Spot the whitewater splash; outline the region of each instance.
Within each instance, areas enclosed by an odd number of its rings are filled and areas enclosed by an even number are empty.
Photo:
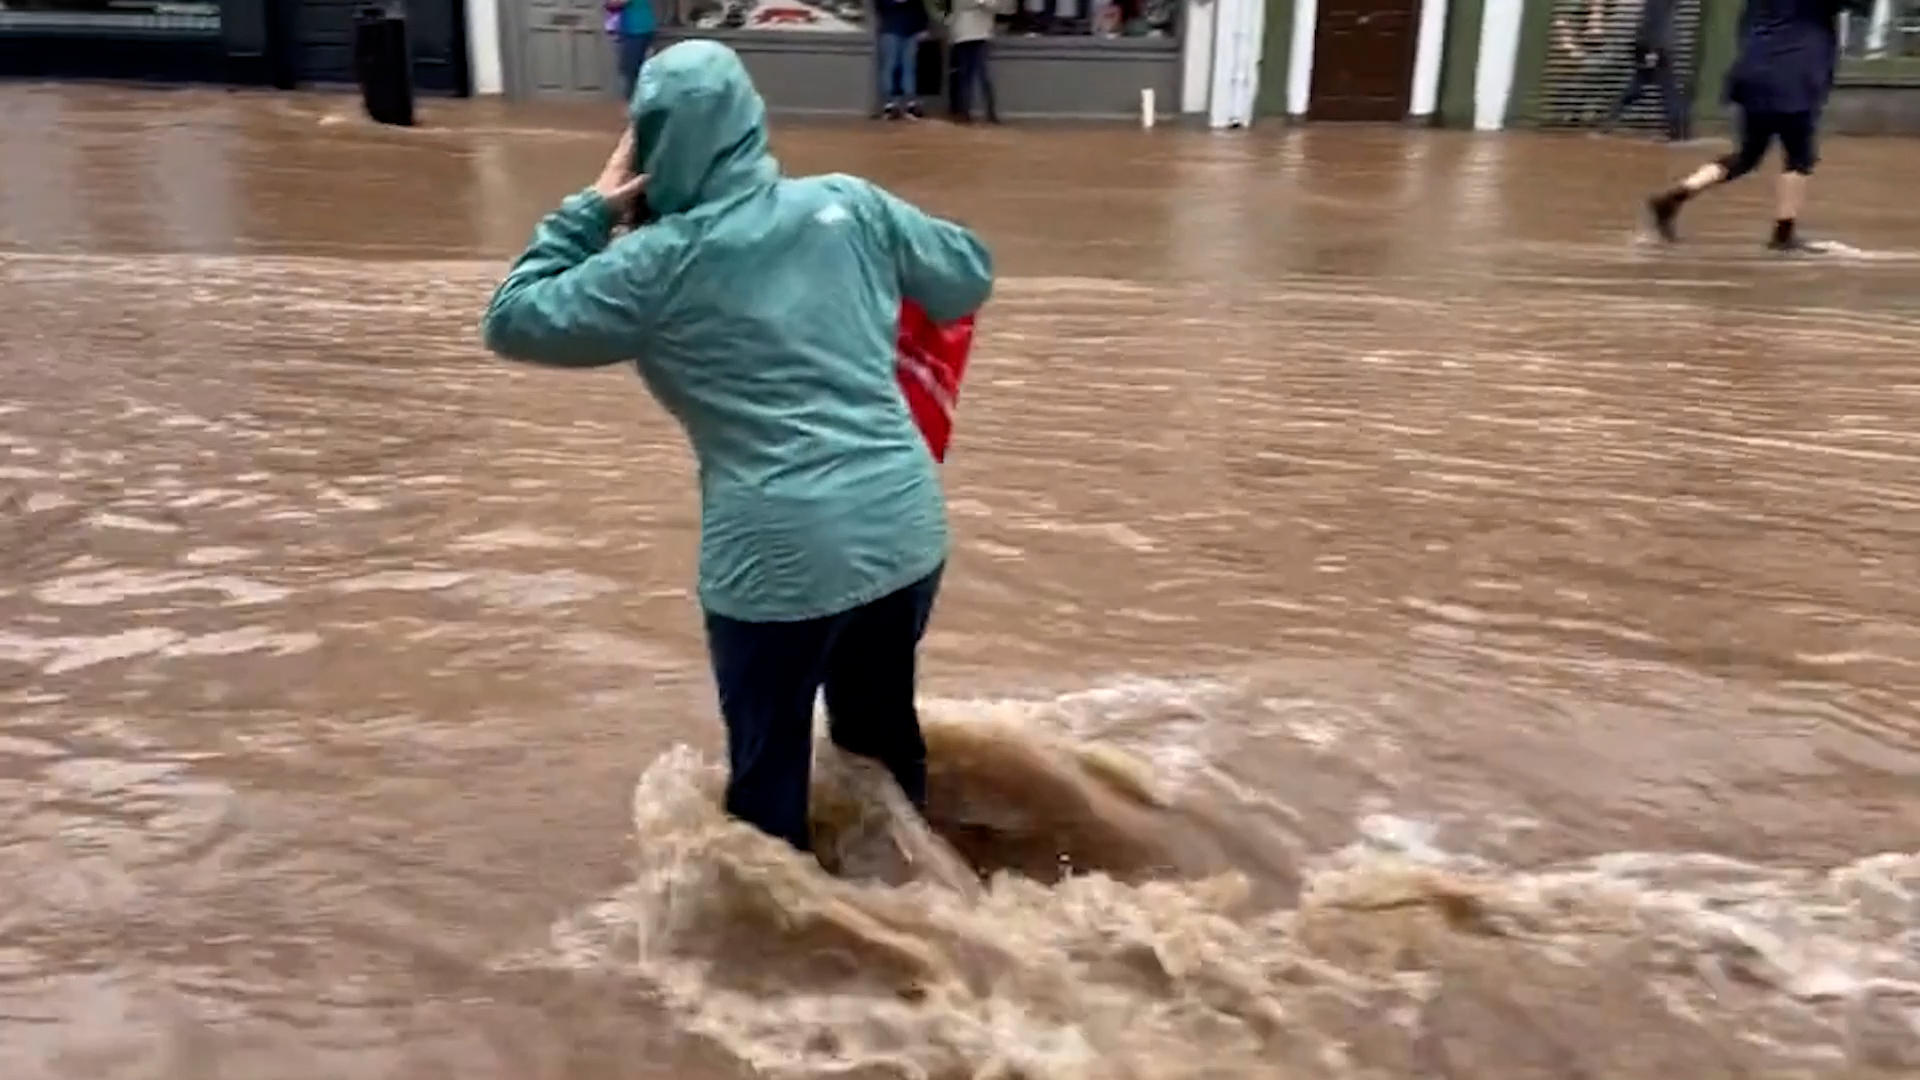
[[[634,791],[635,879],[615,895],[559,922],[547,945],[506,965],[590,969],[643,980],[680,1025],[764,1075],[1069,1080],[1445,1076],[1644,1077],[1679,1066],[1694,1076],[1877,1075],[1920,1068],[1920,853],[1880,855],[1826,872],[1773,869],[1707,855],[1617,854],[1526,873],[1443,852],[1406,821],[1363,820],[1360,841],[1308,858],[1269,814],[1244,813],[1249,795],[1210,762],[1154,761],[1077,738],[1062,702],[1027,707],[950,703],[927,708],[931,777],[927,821],[911,813],[881,772],[823,746],[816,784],[816,833],[826,870],[719,812],[720,769],[684,747],[657,759]]]

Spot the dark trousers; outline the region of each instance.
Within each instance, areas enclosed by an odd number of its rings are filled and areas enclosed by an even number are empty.
[[[1720,159],[1730,182],[1753,171],[1763,160],[1772,143],[1777,140],[1782,146],[1785,172],[1811,175],[1817,162],[1816,132],[1818,119],[1812,113],[1782,113],[1742,109],[1740,143],[1735,152]]]
[[[784,623],[749,623],[706,613],[706,633],[727,736],[730,771],[725,798],[726,812],[804,851],[812,850],[808,811],[815,697],[824,689],[830,737],[840,749],[884,764],[916,808],[925,805],[926,754],[915,703],[917,651],[938,594],[941,570],[924,579],[851,611],[816,619]]]
[[[624,99],[630,102],[636,87],[639,70],[646,59],[654,37],[652,33],[629,35],[624,33],[618,37],[618,71]]]
[[[998,118],[990,67],[991,43],[989,39],[953,43],[951,49],[951,63],[953,68],[952,107],[956,117],[971,119],[974,92],[977,88],[982,96],[987,120],[998,122]]]
[[[1633,70],[1626,88],[1610,110],[1607,120],[1608,128],[1617,123],[1625,113],[1648,89],[1657,88],[1661,95],[1668,138],[1678,141],[1685,138],[1688,130],[1688,108],[1668,50],[1636,46]]]

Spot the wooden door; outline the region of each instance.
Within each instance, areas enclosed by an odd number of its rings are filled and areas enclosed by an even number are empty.
[[[1318,0],[1308,118],[1318,120],[1374,122],[1398,122],[1407,118],[1420,23],[1420,0]]]
[[[599,0],[523,0],[518,6],[521,17],[516,96],[532,97],[561,96],[618,96],[618,81],[615,68],[615,43],[603,28],[605,13]]]

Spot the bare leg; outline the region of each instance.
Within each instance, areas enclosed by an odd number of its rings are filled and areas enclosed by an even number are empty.
[[[1729,181],[1735,175],[1723,161],[1714,161],[1701,166],[1678,184],[1647,201],[1648,214],[1661,238],[1670,243],[1678,241],[1677,220],[1680,209],[1686,202],[1706,189]]]
[[[1800,238],[1797,231],[1797,220],[1805,201],[1809,179],[1817,161],[1816,139],[1817,117],[1813,114],[1798,114],[1783,119],[1781,126],[1781,140],[1786,161],[1776,188],[1776,216],[1773,234],[1768,246],[1780,251],[1808,251],[1816,249]]]
[[[1780,129],[1781,118],[1770,114],[1757,114],[1743,111],[1739,145],[1735,152],[1702,165],[1678,184],[1647,200],[1648,212],[1661,237],[1670,243],[1677,239],[1677,217],[1683,205],[1706,189],[1731,182],[1753,171],[1760,163]]]
[[[1812,249],[1798,236],[1797,219],[1804,203],[1809,175],[1789,168],[1780,175],[1776,187],[1776,219],[1769,245],[1772,249],[1782,251],[1803,251]]]
[[[1713,161],[1699,167],[1679,184],[1678,188],[1690,196],[1728,180],[1729,174],[1727,167],[1719,161]]]
[[[1804,204],[1809,176],[1796,172],[1788,171],[1781,174],[1777,182],[1776,191],[1776,220],[1796,220]]]

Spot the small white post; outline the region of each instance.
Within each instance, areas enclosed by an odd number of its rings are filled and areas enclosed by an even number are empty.
[[[1143,88],[1140,93],[1141,125],[1143,129],[1150,129],[1154,127],[1156,122],[1155,91],[1151,88]]]

